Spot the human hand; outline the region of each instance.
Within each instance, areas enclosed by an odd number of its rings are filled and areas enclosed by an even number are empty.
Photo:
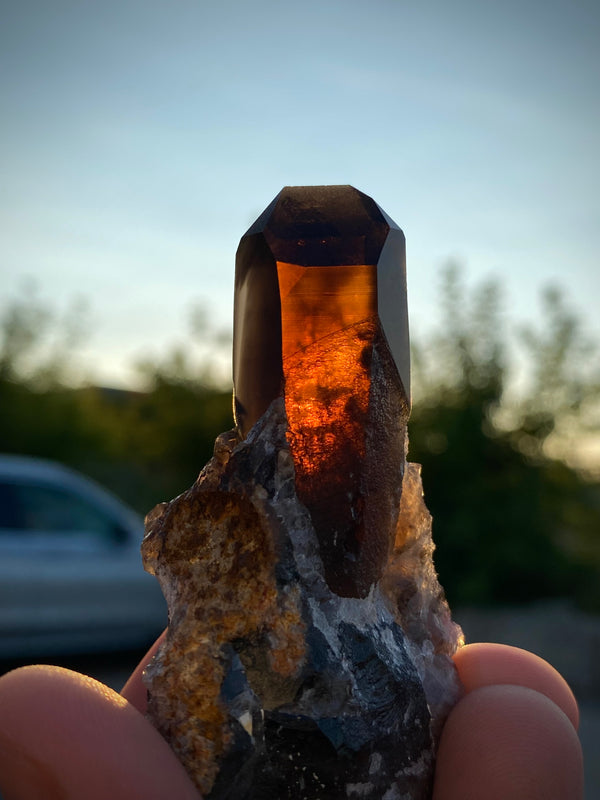
[[[37,666],[20,668],[0,678],[0,791],[6,800],[200,800],[199,794],[165,741],[143,716],[147,699],[140,675],[156,644],[119,694],[92,679],[59,667]],[[473,644],[461,649],[454,658],[466,692],[449,716],[440,740],[433,800],[579,800],[583,796],[582,755],[577,735],[578,707],[569,686],[550,665],[527,651],[496,644]]]

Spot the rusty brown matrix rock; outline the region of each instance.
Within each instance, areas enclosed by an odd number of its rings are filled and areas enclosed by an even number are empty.
[[[172,746],[203,795],[212,800],[342,799],[424,800],[430,796],[436,742],[443,720],[460,692],[451,657],[461,640],[460,629],[453,623],[432,563],[431,519],[422,499],[419,466],[405,463],[410,391],[403,233],[370,198],[349,186],[285,187],[241,240],[236,263],[234,326],[234,382],[236,429],[217,438],[214,456],[189,491],[149,513],[143,551],[145,569],[157,576],[167,600],[170,620],[166,640],[146,672],[150,718]]]

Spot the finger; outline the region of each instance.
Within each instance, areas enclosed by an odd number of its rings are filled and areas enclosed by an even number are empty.
[[[121,690],[121,695],[141,713],[145,715],[147,706],[147,691],[142,679],[143,673],[146,667],[152,659],[166,635],[166,629],[159,637],[141,660]]]
[[[58,667],[38,666],[18,669],[0,678],[0,718],[3,724],[0,739],[0,790],[5,800],[102,800],[163,800],[167,797],[179,800],[198,800],[199,796],[183,768],[160,735],[133,706],[117,693],[92,679]]]
[[[449,716],[440,739],[433,798],[437,800],[536,800],[580,800],[583,796],[582,757],[580,744],[571,722],[555,703],[539,692],[520,686],[486,686],[472,691],[461,699]]]
[[[456,654],[454,660],[462,683],[467,692],[485,686],[500,684],[513,684],[533,689],[547,696],[566,714],[577,730],[579,722],[579,713],[576,700],[569,686],[562,676],[547,662],[530,652],[511,646],[489,643],[479,643],[464,646]]]

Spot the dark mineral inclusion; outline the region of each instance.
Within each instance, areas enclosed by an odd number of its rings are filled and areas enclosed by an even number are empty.
[[[150,718],[169,742],[204,796],[212,800],[351,799],[411,800],[430,798],[437,735],[460,690],[451,658],[463,637],[452,620],[432,563],[431,518],[423,502],[419,466],[406,463],[406,430],[410,401],[404,235],[373,200],[350,186],[284,188],[241,240],[236,262],[233,365],[236,429],[217,437],[214,456],[187,492],[150,512],[142,550],[145,568],[159,579],[169,606],[169,627],[165,641],[146,671]]]

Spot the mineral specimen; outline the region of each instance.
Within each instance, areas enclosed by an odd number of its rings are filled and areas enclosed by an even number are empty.
[[[406,432],[410,393],[403,233],[370,198],[350,187],[285,187],[241,240],[236,265],[234,325],[234,385],[236,429],[217,438],[214,455],[189,491],[149,513],[143,548],[144,567],[158,577],[169,606],[169,628],[163,645],[146,671],[150,718],[169,742],[204,796],[212,800],[339,799],[426,800],[430,795],[436,740],[446,715],[460,692],[451,657],[461,640],[460,629],[453,623],[432,563],[431,519],[423,502],[418,465],[406,464]]]

